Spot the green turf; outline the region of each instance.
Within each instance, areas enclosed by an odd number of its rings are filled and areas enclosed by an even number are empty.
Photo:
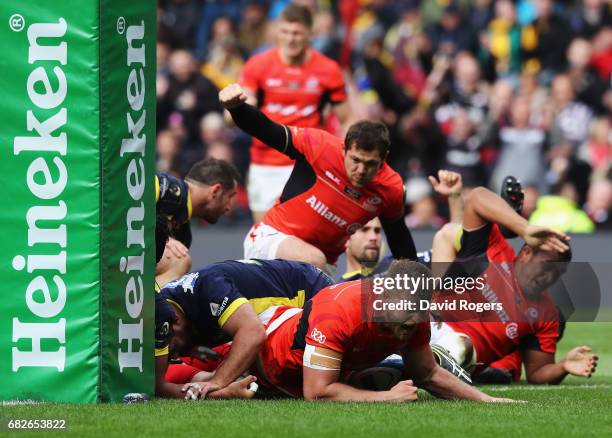
[[[76,436],[133,437],[137,436],[248,437],[260,437],[281,436],[375,438],[380,436],[411,437],[427,434],[434,436],[520,436],[527,438],[538,436],[612,436],[612,323],[574,323],[569,325],[560,347],[560,355],[575,345],[590,344],[601,357],[597,375],[590,379],[568,378],[561,386],[539,386],[519,385],[483,388],[493,395],[528,400],[525,405],[488,405],[475,403],[437,401],[423,392],[418,403],[402,405],[376,404],[309,403],[298,401],[243,401],[209,402],[158,401],[137,405],[109,405],[85,406],[56,404],[8,406],[0,406],[0,418],[51,418],[64,417],[68,419],[69,435]],[[40,433],[21,433],[14,436],[41,436]]]

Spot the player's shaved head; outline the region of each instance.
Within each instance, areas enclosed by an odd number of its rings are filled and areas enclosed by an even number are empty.
[[[426,266],[414,261],[404,259],[394,261],[383,279],[374,279],[375,285],[377,280],[382,280],[381,284],[385,285],[382,292],[376,296],[379,302],[374,308],[373,320],[390,332],[393,336],[402,342],[409,341],[420,323],[427,322],[427,311],[421,311],[423,301],[431,301],[432,289],[432,273]]]

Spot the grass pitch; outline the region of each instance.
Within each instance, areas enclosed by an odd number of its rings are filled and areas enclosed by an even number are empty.
[[[348,436],[352,438],[398,437],[430,434],[434,436],[524,436],[612,436],[612,323],[570,323],[560,346],[559,358],[571,347],[584,344],[590,345],[600,357],[597,373],[592,379],[567,378],[561,386],[540,386],[520,385],[483,387],[484,391],[493,395],[528,400],[527,404],[505,405],[489,405],[470,402],[440,401],[423,392],[418,402],[404,405],[384,404],[330,403],[326,402],[310,403],[295,400],[202,402],[160,401],[131,405],[112,404],[87,406],[58,404],[0,406],[0,418],[67,418],[68,432],[47,432],[53,435],[124,437],[152,436],[233,437],[331,437]],[[14,437],[41,436],[39,432],[16,432]]]

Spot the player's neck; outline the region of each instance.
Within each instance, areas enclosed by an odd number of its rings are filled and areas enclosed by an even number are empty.
[[[360,271],[364,268],[363,267],[352,255],[347,255],[347,259],[346,257],[347,263],[346,272],[351,272]]]
[[[310,50],[308,48],[301,53],[297,56],[293,57],[288,56],[281,50],[279,50],[279,55],[283,63],[290,66],[299,66],[305,64],[309,60],[311,55]]]

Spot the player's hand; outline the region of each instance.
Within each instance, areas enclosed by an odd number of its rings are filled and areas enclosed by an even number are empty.
[[[417,387],[413,385],[413,380],[405,380],[399,382],[388,391],[389,398],[385,401],[396,402],[405,402],[416,401],[418,397],[417,392]]]
[[[185,400],[192,400],[205,399],[208,393],[215,391],[220,389],[219,385],[208,382],[192,382],[184,385],[181,390],[185,393]]]
[[[173,238],[169,238],[169,239],[166,245],[164,253],[168,252],[173,255],[177,258],[183,258],[189,255],[189,250],[184,244],[177,240]]]
[[[224,108],[230,110],[237,107],[241,105],[246,101],[248,97],[244,89],[238,84],[234,83],[222,89],[219,93],[219,100]]]
[[[256,385],[254,386],[256,380],[257,380],[255,376],[250,375],[240,379],[230,384],[224,388],[210,393],[208,398],[215,399],[250,399],[254,397],[256,393]]]
[[[436,192],[441,195],[446,197],[451,196],[456,196],[460,195],[463,187],[462,184],[462,179],[460,174],[456,172],[445,170],[438,170],[438,180],[433,176],[429,176],[429,180]]]
[[[597,366],[598,356],[590,354],[591,348],[587,346],[581,346],[573,349],[568,352],[563,362],[563,367],[566,372],[573,375],[590,378],[595,371]]]
[[[551,251],[564,252],[570,248],[565,242],[569,241],[570,237],[563,233],[555,231],[546,227],[532,225],[528,225],[525,230],[522,237],[529,246],[534,247],[538,247],[546,251]]]

